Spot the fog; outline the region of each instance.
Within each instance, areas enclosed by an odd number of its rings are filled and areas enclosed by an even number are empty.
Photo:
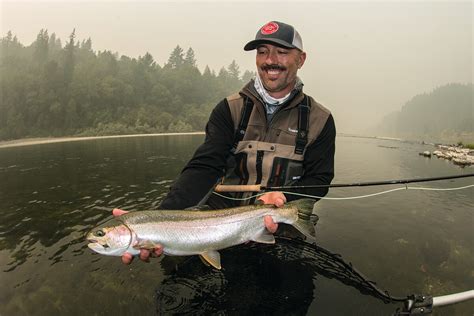
[[[207,65],[216,71],[236,60],[242,73],[246,70],[255,70],[255,52],[243,52],[243,45],[253,38],[260,27],[271,19],[293,24],[302,36],[307,60],[299,74],[305,85],[304,91],[333,111],[338,132],[358,133],[375,124],[385,115],[400,108],[415,95],[430,91],[448,83],[472,83],[473,34],[472,29],[473,3],[469,2],[438,1],[432,2],[397,1],[393,2],[376,1],[368,2],[269,2],[196,2],[172,1],[166,2],[96,1],[92,2],[62,1],[9,2],[1,1],[1,33],[3,37],[9,29],[25,45],[31,45],[41,28],[56,33],[64,42],[75,27],[78,40],[92,38],[93,50],[109,50],[134,58],[149,52],[160,65],[164,64],[172,50],[178,44],[185,49],[193,47],[200,70]]]

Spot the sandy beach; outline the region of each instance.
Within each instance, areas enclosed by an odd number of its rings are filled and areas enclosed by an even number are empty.
[[[204,132],[190,132],[186,133],[166,133],[144,134],[116,135],[110,136],[103,136],[81,137],[60,137],[56,138],[52,137],[48,138],[30,138],[20,139],[8,141],[0,141],[0,148],[16,147],[34,145],[54,143],[64,142],[79,141],[83,141],[97,139],[115,138],[132,137],[140,137],[159,136],[182,135],[204,135]]]

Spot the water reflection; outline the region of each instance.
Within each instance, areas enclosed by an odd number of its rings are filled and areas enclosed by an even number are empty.
[[[158,315],[177,314],[222,315],[236,313],[246,315],[306,315],[313,300],[319,295],[317,285],[320,277],[336,280],[357,289],[360,293],[373,296],[373,305],[378,305],[377,311],[395,311],[395,305],[383,306],[388,300],[378,293],[347,264],[336,255],[318,246],[279,236],[275,245],[269,245],[250,243],[222,251],[222,263],[223,267],[221,271],[207,267],[195,256],[185,260],[166,257],[162,262],[167,275],[156,291]],[[335,305],[332,309],[332,314],[337,315],[347,314],[347,310],[343,307]]]
[[[31,258],[35,257],[37,248],[43,249],[58,248],[47,257],[51,265],[60,262],[62,254],[69,249],[80,254],[85,233],[102,220],[110,216],[112,208],[119,207],[127,210],[156,209],[168,190],[168,187],[191,154],[200,138],[185,137],[173,145],[165,138],[154,138],[107,140],[44,145],[2,149],[2,158],[0,162],[0,204],[2,208],[0,224],[0,249],[9,249],[10,259],[2,271],[11,272]]]
[[[340,314],[389,315],[394,310],[373,296],[363,295],[355,287],[324,273],[329,267],[319,268],[312,252],[306,254],[311,260],[297,259],[288,245],[272,247],[252,244],[222,251],[224,270],[220,272],[205,267],[197,257],[183,258],[168,258],[148,264],[135,263],[131,266],[123,266],[119,259],[93,254],[87,247],[83,235],[98,223],[111,217],[111,209],[115,207],[131,210],[155,209],[167,192],[169,186],[202,140],[202,136],[152,137],[100,140],[0,149],[0,315],[108,314],[149,314],[158,311],[188,310],[197,313],[200,309],[232,314],[253,308],[262,313],[276,311],[315,314],[334,314],[334,307]],[[317,210],[319,217],[318,242],[326,248],[342,254],[373,279],[397,294],[413,293],[446,294],[473,288],[472,264],[474,257],[472,221],[473,190],[448,192],[400,192],[376,198],[350,201],[320,201]],[[420,157],[421,146],[367,139],[337,138],[335,183],[449,175],[465,172],[445,161]],[[374,193],[370,188],[331,190],[332,197]],[[432,186],[445,187],[471,184],[472,180],[466,179],[453,182],[440,182]],[[447,314],[465,314],[474,308],[472,304],[460,304],[459,309]],[[201,304],[197,310],[192,310],[193,304]]]

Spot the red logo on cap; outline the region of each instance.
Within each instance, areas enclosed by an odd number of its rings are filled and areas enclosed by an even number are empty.
[[[273,22],[269,22],[261,28],[261,32],[263,35],[267,35],[275,33],[279,28],[279,26],[277,23]]]

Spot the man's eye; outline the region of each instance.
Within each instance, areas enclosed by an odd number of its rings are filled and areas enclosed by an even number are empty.
[[[288,54],[288,51],[278,51],[279,54]]]

